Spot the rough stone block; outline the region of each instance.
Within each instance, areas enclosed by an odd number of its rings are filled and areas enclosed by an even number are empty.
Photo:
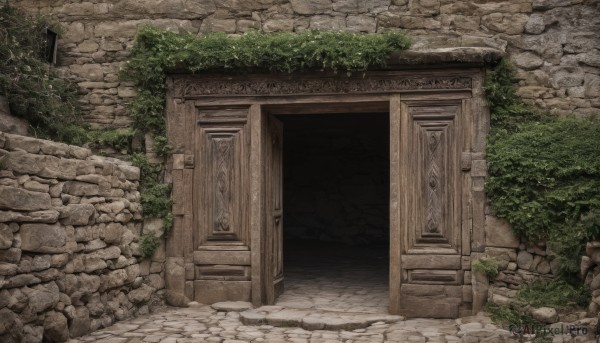
[[[520,241],[515,235],[513,230],[509,223],[505,219],[500,219],[494,216],[488,215],[486,218],[486,246],[491,247],[511,248],[515,248],[519,247]]]
[[[22,224],[20,231],[22,243],[21,244],[21,249],[25,251],[44,253],[62,253],[67,251],[66,246],[67,235],[65,228],[62,227],[56,224],[52,225],[44,224]]]
[[[71,204],[62,208],[60,217],[62,224],[67,225],[85,225],[89,224],[92,220],[96,212],[95,207],[91,204]]]
[[[15,210],[28,211],[45,210],[51,208],[51,199],[49,194],[24,190],[19,188],[4,186],[0,186],[0,208],[4,209]]]

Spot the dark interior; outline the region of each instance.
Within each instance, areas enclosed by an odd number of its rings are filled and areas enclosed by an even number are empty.
[[[354,114],[289,115],[280,117],[284,124],[284,264],[286,269],[318,265],[324,268],[327,263],[338,269],[344,265],[351,267],[359,264],[372,266],[387,279],[389,243],[389,117],[387,113],[364,113]]]

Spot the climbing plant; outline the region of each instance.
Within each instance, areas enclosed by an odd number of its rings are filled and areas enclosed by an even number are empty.
[[[50,67],[45,58],[46,38],[44,34],[47,27],[51,27],[55,30],[60,31],[59,27],[52,24],[42,17],[35,17],[27,15],[21,11],[10,6],[6,5],[0,8],[0,95],[5,94],[8,100],[12,114],[25,119],[30,123],[32,133],[45,138],[49,138],[75,144],[81,144],[87,140],[82,119],[81,119],[76,88],[68,81],[62,78]]]
[[[235,72],[266,71],[287,73],[306,70],[324,70],[342,73],[365,72],[370,66],[383,66],[391,52],[408,48],[411,40],[402,32],[392,32],[380,34],[357,34],[346,32],[327,32],[307,31],[299,34],[250,32],[240,36],[231,36],[221,33],[213,33],[202,36],[175,33],[149,26],[140,29],[131,52],[131,57],[122,70],[122,78],[133,81],[137,87],[138,94],[130,106],[135,119],[135,127],[138,131],[152,133],[154,140],[153,151],[165,159],[170,150],[166,136],[166,124],[164,111],[166,91],[165,80],[168,72],[173,71],[194,73],[209,72]],[[141,188],[143,209],[146,217],[165,218],[165,230],[169,229],[172,224],[170,213],[170,186],[161,182],[165,166],[149,164],[143,155],[134,155],[133,162],[141,168],[142,177]],[[153,247],[152,241],[146,236],[144,246]],[[146,248],[145,254],[150,253]]]
[[[507,61],[502,61],[497,67],[489,72],[485,86],[491,110],[492,128],[488,138],[487,153],[489,172],[486,189],[496,215],[509,221],[516,233],[532,241],[546,240],[549,246],[557,255],[562,276],[574,281],[579,270],[578,262],[585,242],[600,237],[600,144],[600,122],[590,119],[571,117],[557,117],[541,111],[523,102],[516,94],[515,71]]]

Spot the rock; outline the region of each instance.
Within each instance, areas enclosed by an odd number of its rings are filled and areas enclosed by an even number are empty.
[[[0,309],[0,341],[7,343],[21,343],[23,338],[23,324],[19,317],[14,313],[6,308],[2,308],[4,309]]]
[[[45,210],[51,208],[51,199],[49,194],[45,193],[35,192],[13,187],[4,186],[0,186],[0,209],[27,211]]]
[[[105,290],[117,287],[123,286],[126,282],[128,276],[126,271],[122,269],[118,269],[120,270],[115,270],[101,276],[101,290]]]
[[[360,16],[348,16],[346,19],[346,26],[348,31],[355,32],[373,33],[376,31],[377,23],[376,19],[372,17],[368,16],[358,15]]]
[[[19,135],[26,136],[28,133],[28,129],[29,125],[27,121],[21,118],[11,115],[8,103],[5,96],[0,96],[0,132],[2,132]]]
[[[531,34],[540,34],[544,32],[545,28],[544,18],[542,14],[538,13],[533,13],[529,18],[525,26],[525,32]]]
[[[554,83],[559,87],[575,87],[583,85],[584,81],[584,74],[579,69],[572,67],[565,67],[556,70],[553,76]]]
[[[589,286],[592,291],[599,289],[600,289],[600,274],[596,274],[598,275],[594,276]]]
[[[543,307],[541,308],[535,309],[532,311],[532,315],[535,319],[544,323],[549,324],[556,323],[558,320],[558,315],[556,310],[552,308],[547,307]]]
[[[325,13],[332,10],[332,0],[290,0],[291,6],[295,13],[302,14],[318,14]]]
[[[67,341],[69,337],[69,333],[67,319],[63,314],[53,311],[49,311],[46,315],[44,319],[44,330],[43,337],[44,341],[49,342],[62,342]]]
[[[31,181],[24,182],[23,187],[27,190],[46,193],[49,192],[49,185],[40,183],[39,182],[30,180]]]
[[[521,34],[524,30],[525,25],[529,19],[528,15],[520,13],[491,13],[493,14],[484,15],[481,19],[481,24],[485,27],[493,31],[500,33],[505,33],[509,35],[516,35]]]
[[[528,251],[520,250],[517,256],[517,264],[520,269],[522,269],[529,270],[533,262],[533,255],[527,252]]]
[[[78,337],[86,334],[90,331],[90,327],[91,323],[89,316],[89,311],[85,306],[75,307],[74,311],[71,326],[69,327],[70,333],[70,337],[75,338],[73,337]]]
[[[13,242],[13,234],[12,230],[8,225],[1,223],[0,224],[0,249],[7,249],[11,247]]]
[[[532,5],[534,10],[544,10],[551,9],[557,7],[561,7],[570,6],[576,4],[580,4],[584,1],[582,0],[534,0]]]
[[[41,280],[33,275],[29,274],[20,274],[9,278],[5,281],[4,289],[5,288],[15,288],[24,286],[37,284],[41,282]]]
[[[486,218],[486,245],[489,247],[516,248],[519,246],[519,239],[515,235],[510,225],[506,220],[498,218],[494,216],[488,215]]]
[[[89,183],[77,181],[67,181],[63,186],[63,193],[79,196],[93,196],[99,194],[99,186],[96,184]]]
[[[310,29],[314,30],[329,31],[337,31],[345,29],[346,25],[345,19],[341,17],[333,17],[321,15],[317,15],[310,18],[309,25]]]
[[[90,204],[71,204],[62,208],[60,217],[62,224],[67,225],[88,225],[92,220],[96,211],[94,205]]]
[[[8,148],[8,150],[22,150],[26,152],[35,154],[39,153],[40,149],[40,140],[32,137],[16,135],[10,134],[6,134],[7,141],[6,145]]]
[[[38,313],[54,307],[58,303],[59,299],[59,289],[55,282],[51,282],[44,285],[38,285],[34,287],[32,292],[28,294],[29,304],[30,308],[33,313]]]
[[[180,293],[169,290],[166,291],[165,299],[168,305],[178,307],[188,307],[190,302],[190,299],[189,299],[184,295]]]
[[[21,246],[21,250],[40,253],[61,253],[66,252],[66,229],[56,224],[52,225],[44,224],[23,224],[21,226],[20,233],[22,242]]]
[[[135,304],[142,304],[147,303],[150,299],[155,290],[151,287],[147,285],[143,284],[138,288],[129,292],[128,296],[129,300]]]
[[[531,52],[525,52],[515,56],[514,59],[515,64],[520,68],[526,70],[531,70],[536,69],[542,66],[544,62],[540,57],[535,54]]]
[[[596,241],[592,242],[588,242],[585,249],[586,255],[590,258],[592,262],[598,265],[600,265],[600,242]]]
[[[0,250],[0,262],[13,263],[18,263],[21,258],[21,249],[15,248],[12,248],[4,250]]]
[[[39,271],[47,269],[51,267],[51,255],[35,255],[33,258],[31,265],[31,271]]]
[[[93,82],[97,81],[101,82],[104,81],[104,73],[101,64],[85,64],[81,65],[75,64],[70,66],[71,72],[79,77],[84,80]]]
[[[549,262],[545,259],[542,259],[536,268],[537,272],[541,274],[546,274],[550,273],[551,269]]]
[[[218,302],[211,305],[212,308],[218,311],[231,312],[240,312],[252,309],[253,307],[252,303],[241,301],[225,301],[223,302]]]
[[[16,274],[19,267],[15,264],[0,262],[0,276],[11,276]],[[1,305],[0,308],[2,307]]]
[[[59,212],[55,210],[44,210],[42,211],[25,212],[7,211],[0,211],[0,222],[29,222],[50,223],[50,224],[58,222]]]
[[[156,289],[163,289],[165,286],[164,280],[160,275],[156,274],[151,274],[147,276],[146,283],[150,286]]]
[[[592,74],[587,73],[584,77],[584,95],[591,98],[594,97],[600,97],[600,76]]]
[[[583,281],[586,278],[588,271],[592,265],[592,263],[591,259],[587,256],[582,256],[580,266],[580,277]]]

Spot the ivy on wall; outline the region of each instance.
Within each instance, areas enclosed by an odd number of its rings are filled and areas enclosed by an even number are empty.
[[[221,33],[214,33],[199,37],[188,34],[178,34],[148,26],[140,29],[135,40],[130,59],[122,70],[122,77],[135,83],[139,92],[131,105],[136,131],[152,133],[154,141],[154,152],[164,159],[170,151],[166,135],[165,103],[166,89],[165,81],[168,72],[174,71],[191,73],[210,72],[248,72],[252,71],[291,72],[307,70],[325,70],[348,73],[365,71],[372,66],[384,66],[387,58],[394,51],[408,48],[411,42],[407,36],[399,32],[368,35],[345,32],[325,32],[309,31],[298,34],[250,32],[241,36],[231,36]],[[141,168],[142,180],[141,184],[142,202],[145,217],[164,218],[165,232],[170,229],[172,224],[170,195],[171,186],[163,183],[164,165],[151,165],[143,154],[137,154],[133,156],[133,163]],[[145,256],[150,256],[157,245],[155,237],[148,234],[141,238]]]
[[[569,117],[556,117],[533,108],[522,101],[516,94],[515,72],[507,61],[503,61],[497,67],[489,72],[485,86],[491,110],[492,125],[487,147],[487,157],[489,168],[486,190],[496,215],[509,221],[515,232],[531,241],[546,240],[553,252],[557,254],[562,277],[576,281],[582,249],[587,241],[600,238],[600,144],[600,122],[592,119]]]
[[[112,129],[92,130],[82,119],[76,85],[61,77],[46,61],[46,28],[50,27],[54,30],[60,32],[61,28],[42,17],[30,16],[18,9],[6,5],[0,8],[0,94],[7,97],[12,115],[26,119],[30,125],[31,135],[76,145],[109,146],[119,150],[128,150],[135,133],[132,129]]]
[[[0,95],[4,94],[7,98],[13,115],[26,119],[30,124],[30,130],[39,137],[49,138],[74,144],[81,144],[87,140],[80,113],[76,88],[69,82],[61,78],[48,64],[45,59],[46,39],[44,33],[47,27],[51,26],[55,31],[60,31],[59,27],[52,25],[44,18],[29,16],[15,8],[6,5],[0,8]]]

